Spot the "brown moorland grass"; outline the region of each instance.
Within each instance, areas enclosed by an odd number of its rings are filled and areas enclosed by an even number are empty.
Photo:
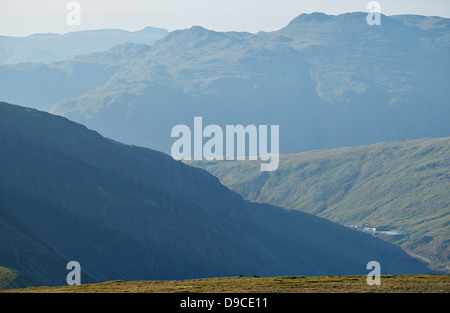
[[[328,276],[308,277],[298,276],[276,277],[227,277],[169,281],[111,281],[93,284],[84,284],[77,286],[45,287],[31,287],[23,289],[5,290],[1,292],[18,293],[450,293],[450,275],[437,275],[425,274],[423,275],[382,275],[380,286],[367,284],[366,276]]]

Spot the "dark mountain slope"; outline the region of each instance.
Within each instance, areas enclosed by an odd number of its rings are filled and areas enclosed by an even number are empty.
[[[43,242],[67,260],[80,261],[82,271],[97,281],[112,280],[175,279],[214,276],[251,275],[269,276],[273,275],[354,274],[366,273],[366,263],[375,259],[382,264],[384,273],[409,273],[430,272],[423,263],[411,258],[398,248],[373,237],[358,233],[305,213],[245,202],[242,198],[219,183],[218,179],[203,170],[187,166],[162,153],[138,147],[125,145],[102,137],[97,133],[64,118],[17,106],[0,103],[0,203]],[[53,283],[60,284],[61,276],[55,275]],[[30,256],[26,251],[22,257]]]
[[[50,286],[55,285],[61,285],[65,283],[65,268],[68,261],[63,258],[53,249],[46,244],[30,231],[29,228],[4,208],[0,206],[0,263],[2,267],[14,269],[19,272],[12,272],[5,269],[0,274],[0,289],[16,287],[16,288],[29,286],[46,285]],[[85,279],[89,280],[87,274]]]

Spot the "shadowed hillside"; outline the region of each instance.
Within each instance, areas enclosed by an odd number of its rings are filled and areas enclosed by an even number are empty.
[[[58,116],[0,102],[0,205],[9,211],[2,218],[2,224],[15,230],[7,241],[1,265],[8,264],[10,269],[19,270],[7,253],[42,264],[49,264],[49,260],[54,254],[41,255],[27,249],[14,252],[18,247],[13,243],[28,233],[33,233],[31,245],[40,242],[59,255],[52,267],[56,272],[65,271],[66,260],[74,260],[81,263],[83,283],[120,279],[129,280],[177,279],[245,275],[273,276],[282,275],[323,275],[366,274],[366,263],[375,259],[383,265],[383,273],[399,274],[431,272],[424,264],[410,257],[400,249],[377,238],[359,233],[306,213],[260,204],[247,203],[236,193],[229,190],[207,171],[185,165],[160,152],[134,146],[129,146],[105,138],[83,126]],[[21,271],[43,284],[34,266],[22,266]],[[51,284],[60,284],[66,273],[53,275]]]

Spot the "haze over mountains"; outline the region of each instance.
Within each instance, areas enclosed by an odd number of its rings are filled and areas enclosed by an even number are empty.
[[[367,274],[366,264],[373,260],[381,262],[383,274],[418,273],[432,272],[424,263],[410,257],[400,247],[429,259],[439,266],[449,266],[448,138],[395,142],[403,139],[450,137],[450,19],[409,15],[382,17],[382,26],[368,26],[365,13],[351,13],[334,16],[317,13],[300,15],[279,31],[258,33],[216,32],[198,26],[172,32],[150,28],[134,33],[115,30],[71,33],[63,35],[40,35],[11,40],[0,37],[0,63],[38,62],[0,65],[0,102],[0,127],[0,239],[0,268],[0,276],[19,277],[20,281],[51,285],[65,285],[66,263],[72,259],[82,264],[83,282],[112,280],[175,279],[238,275],[322,275]],[[171,130],[177,123],[192,126],[194,117],[201,116],[204,124],[280,125],[280,150],[283,154],[279,169],[271,174],[255,171],[260,163],[208,163],[200,165],[218,177],[227,187],[207,171],[174,161],[168,154],[172,145]],[[338,220],[355,223],[367,223],[380,229],[402,227],[409,235],[391,244],[333,223]],[[360,147],[304,152],[346,146]]]
[[[169,153],[173,141],[170,136],[171,128],[178,124],[192,125],[194,116],[201,115],[207,124],[217,124],[223,127],[227,124],[280,124],[280,153],[294,153],[308,150],[368,144],[385,141],[430,137],[442,137],[450,135],[450,116],[448,74],[450,70],[449,53],[450,49],[449,20],[444,18],[415,16],[382,16],[382,26],[369,26],[366,22],[366,13],[349,13],[336,16],[315,13],[300,15],[281,30],[267,33],[216,32],[197,27],[172,32],[151,46],[124,44],[105,52],[81,56],[67,62],[44,65],[25,64],[0,67],[0,91],[6,101],[45,110],[68,117],[119,141],[144,146]]]
[[[0,102],[0,200],[1,214],[0,233],[7,233],[9,240],[0,242],[2,266],[27,274],[28,278],[41,284],[64,285],[65,278],[64,270],[68,260],[75,260],[81,263],[84,282],[121,279],[126,280],[175,279],[215,276],[257,275],[263,276],[296,275],[365,274],[367,261],[376,260],[383,264],[383,273],[417,273],[432,272],[424,264],[410,257],[398,247],[368,235],[356,232],[309,214],[266,205],[249,203],[219,183],[218,179],[207,172],[173,160],[170,156],[148,149],[125,145],[102,137],[97,133],[61,117]],[[49,277],[49,268],[55,271]]]
[[[141,31],[132,32],[115,29],[83,31],[72,32],[64,34],[35,34],[25,37],[18,37],[0,36],[0,64],[14,64],[27,62],[36,63],[46,63],[70,60],[76,56],[94,52],[104,51],[120,44],[127,43],[144,44],[151,45],[157,40],[167,35],[168,31],[163,29],[147,27]]]

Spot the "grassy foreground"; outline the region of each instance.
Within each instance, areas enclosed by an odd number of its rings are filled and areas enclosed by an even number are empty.
[[[297,276],[279,277],[237,277],[200,279],[173,281],[113,281],[101,283],[75,286],[49,287],[32,287],[23,289],[7,290],[2,292],[24,293],[371,293],[375,292],[384,293],[450,293],[450,275],[427,275],[386,275],[381,277],[381,286],[369,286],[366,281],[366,276],[330,276],[308,277]]]

